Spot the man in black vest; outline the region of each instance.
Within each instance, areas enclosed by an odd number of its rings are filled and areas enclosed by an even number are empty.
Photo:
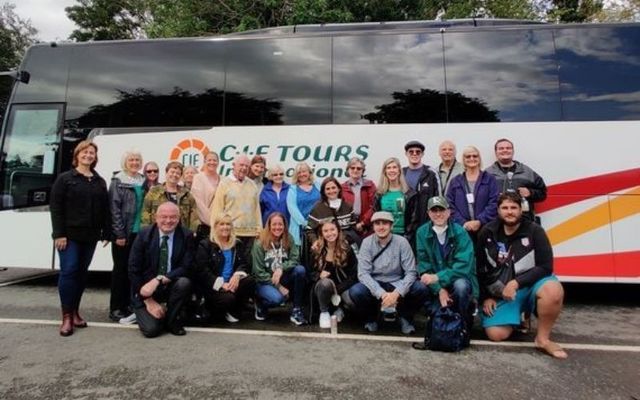
[[[421,142],[413,140],[407,143],[404,147],[409,165],[403,168],[403,174],[407,183],[411,189],[415,190],[417,194],[416,215],[417,222],[416,227],[421,226],[428,221],[427,210],[427,204],[430,198],[439,195],[440,188],[439,177],[437,173],[430,167],[422,163],[422,159],[424,155],[425,147]]]
[[[173,335],[186,335],[180,316],[182,306],[191,294],[191,283],[187,275],[193,259],[193,235],[189,230],[179,225],[180,213],[179,207],[170,202],[165,202],[158,207],[155,217],[156,224],[141,229],[133,244],[129,260],[129,273],[133,291],[133,305],[139,327],[145,337],[154,337],[159,335],[165,326]],[[166,302],[166,308],[161,304]]]

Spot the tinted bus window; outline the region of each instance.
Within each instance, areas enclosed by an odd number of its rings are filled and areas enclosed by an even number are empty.
[[[24,64],[20,68],[30,74],[30,79],[28,84],[22,83],[16,83],[16,88],[15,95],[12,101],[16,103],[65,102],[70,49],[70,46],[60,46],[56,47],[42,46],[34,46],[27,53]]]
[[[228,44],[226,78],[225,125],[327,124],[331,123],[330,112],[331,79],[330,63],[331,59],[330,38],[289,38],[285,39],[249,40],[230,41]]]
[[[2,126],[9,101],[9,100],[14,83],[14,78],[11,76],[4,76],[0,76],[0,130]]]
[[[592,27],[585,29],[560,29],[555,32],[560,75],[564,120],[621,120],[638,119],[640,115],[640,36],[640,27]]]
[[[73,128],[155,126],[210,126],[221,125],[224,78],[221,45],[217,42],[203,41],[178,41],[138,42],[107,44],[95,44],[91,46],[79,46],[74,49],[69,81],[69,102],[67,110],[67,126]]]
[[[553,121],[560,120],[560,102],[558,90],[558,81],[552,34],[548,31],[516,30],[518,31],[482,31],[466,33],[445,33],[445,52],[447,87],[449,95],[449,116],[451,122],[529,121]],[[464,105],[466,109],[458,108]]]
[[[334,83],[334,123],[400,123],[445,122],[446,118],[441,34],[437,34],[381,35],[342,37],[334,37],[334,63],[333,67]]]

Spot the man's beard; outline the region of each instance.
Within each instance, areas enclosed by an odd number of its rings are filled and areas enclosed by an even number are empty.
[[[521,223],[522,217],[520,217],[515,220],[516,221],[508,221],[502,218],[500,218],[501,222],[506,226],[513,227],[518,225]]]

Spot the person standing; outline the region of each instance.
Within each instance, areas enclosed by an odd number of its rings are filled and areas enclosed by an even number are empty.
[[[191,193],[196,203],[197,215],[199,220],[199,224],[196,231],[198,240],[207,239],[210,234],[210,209],[212,205],[216,190],[220,182],[220,176],[218,173],[219,157],[216,152],[210,151],[205,156],[204,160],[205,164],[203,171],[195,175],[191,189]]]
[[[451,140],[444,140],[439,146],[439,155],[441,159],[438,169],[438,174],[440,185],[439,196],[446,196],[448,192],[448,189],[453,178],[461,174],[464,170],[462,163],[458,162],[456,158],[456,146]]]
[[[159,178],[159,168],[158,164],[153,161],[150,161],[144,164],[143,171],[145,179],[143,185],[143,190],[145,196],[152,187],[160,185]]]
[[[321,184],[321,200],[316,203],[309,215],[306,231],[308,239],[308,243],[313,244],[319,235],[317,229],[321,222],[325,220],[335,220],[348,241],[353,244],[360,245],[361,239],[354,228],[356,222],[351,204],[345,201],[342,197],[342,189],[340,184],[336,178],[332,177],[326,177]]]
[[[518,161],[514,160],[514,145],[509,139],[504,138],[497,140],[494,146],[496,158],[496,162],[485,170],[496,178],[498,188],[501,193],[516,192],[521,196],[523,216],[532,221],[536,221],[534,203],[544,201],[547,195],[547,188],[543,178],[539,175],[530,167]]]
[[[415,211],[416,223],[416,229],[428,221],[427,212],[427,204],[429,199],[439,194],[440,188],[439,176],[430,166],[423,164],[422,160],[425,152],[425,147],[420,141],[409,141],[404,147],[408,162],[408,166],[402,169],[403,176],[409,187],[417,193],[416,207]]]
[[[259,194],[255,184],[247,175],[249,170],[250,165],[249,160],[246,154],[240,154],[234,160],[232,166],[232,174],[222,180],[216,191],[216,194],[213,201],[210,214],[211,220],[210,227],[215,219],[223,215],[230,215],[233,221],[234,226],[234,230],[238,239],[242,241],[246,252],[245,257],[249,259],[249,255],[255,239],[261,230],[262,224],[261,214],[259,202]]]
[[[285,217],[288,225],[290,222],[290,215],[287,206],[287,197],[290,186],[288,183],[284,182],[284,169],[279,165],[275,165],[268,169],[267,176],[270,181],[266,183],[260,194],[260,203],[262,218],[262,224],[265,225],[267,219],[272,212],[281,212]]]
[[[462,174],[457,176],[452,180],[447,197],[448,202],[451,206],[451,217],[467,231],[475,246],[477,235],[482,226],[494,220],[497,215],[497,200],[499,193],[498,187],[494,177],[489,173],[482,170],[482,160],[479,150],[473,146],[468,146],[463,151],[463,162],[465,170]]]
[[[88,270],[98,241],[109,239],[109,200],[106,182],[95,170],[98,159],[98,146],[90,141],[85,140],[78,143],[73,152],[72,169],[59,175],[52,187],[50,209],[52,225],[52,236],[60,261],[60,269],[58,287],[62,311],[62,322],[59,330],[60,336],[71,336],[74,332],[74,328],[84,328],[88,323],[79,315],[79,307],[86,284]]]
[[[181,336],[186,334],[180,314],[184,305],[191,295],[191,282],[188,278],[193,260],[194,245],[192,232],[180,225],[180,211],[177,205],[171,202],[165,202],[160,204],[155,215],[155,223],[142,229],[133,244],[129,261],[129,275],[132,285],[133,298],[132,303],[140,331],[146,338],[157,337],[165,327],[174,335]],[[161,304],[166,302],[166,308]]]
[[[348,178],[342,185],[342,194],[344,199],[352,205],[356,221],[355,230],[363,238],[371,233],[371,224],[370,220],[374,210],[376,187],[375,183],[368,179],[363,178],[366,168],[364,161],[358,157],[353,157],[348,161],[346,170]]]
[[[292,236],[296,245],[300,246],[304,249],[307,245],[302,243],[304,230],[308,223],[308,217],[315,204],[320,200],[321,196],[319,188],[314,183],[314,177],[311,168],[307,163],[301,162],[296,165],[292,179],[292,183],[287,195],[287,207],[290,213],[291,221],[289,228],[289,232]],[[303,253],[303,261],[308,258]]]
[[[141,214],[144,196],[144,177],[140,172],[142,164],[142,155],[136,151],[128,151],[123,154],[121,164],[122,170],[113,174],[109,190],[109,199],[111,215],[111,222],[112,244],[111,248],[113,263],[113,268],[111,278],[111,286],[110,309],[109,317],[112,321],[127,324],[135,322],[135,315],[130,308],[131,292],[131,287],[128,275],[128,260],[132,244],[141,226]]]

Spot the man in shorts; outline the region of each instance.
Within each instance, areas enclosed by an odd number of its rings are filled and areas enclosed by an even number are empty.
[[[555,358],[566,359],[568,354],[556,343],[550,340],[551,331],[562,309],[564,294],[562,286],[553,273],[553,254],[551,245],[543,228],[523,217],[520,194],[511,192],[500,194],[498,201],[498,219],[485,225],[480,232],[478,238],[478,277],[481,287],[482,311],[482,324],[489,339],[493,341],[506,340],[520,323],[521,312],[530,312],[537,316],[538,327],[535,339],[535,345],[537,349]]]

